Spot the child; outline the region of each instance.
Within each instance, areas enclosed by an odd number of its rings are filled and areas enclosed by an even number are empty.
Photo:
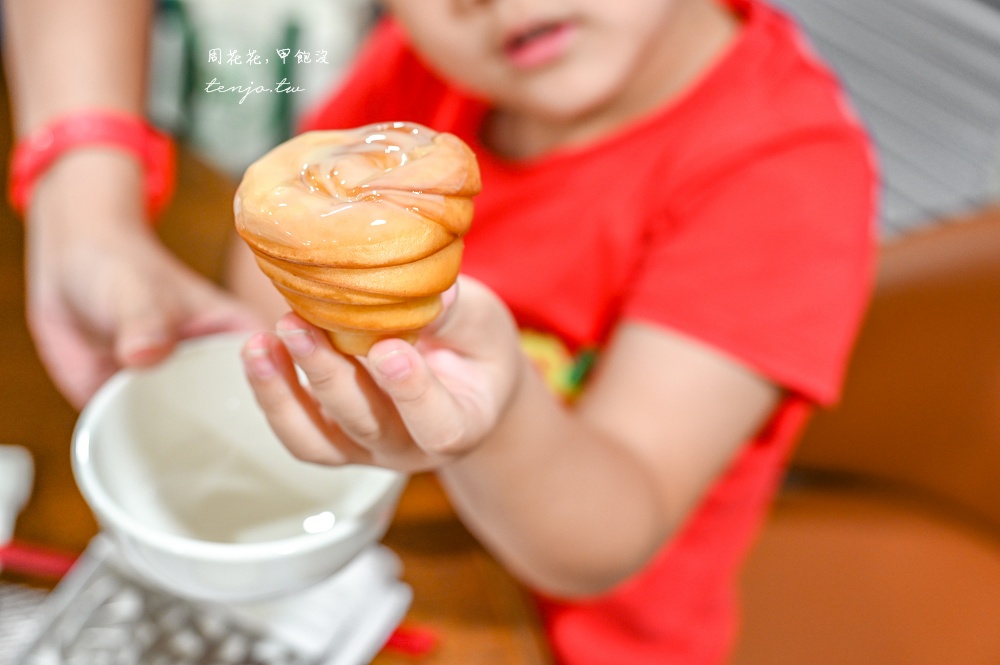
[[[792,444],[814,406],[833,402],[871,284],[875,176],[865,135],[846,109],[834,79],[811,55],[788,20],[758,0],[562,0],[556,3],[525,0],[394,0],[342,89],[308,120],[308,128],[350,127],[381,121],[410,120],[459,135],[477,151],[483,179],[458,291],[443,318],[412,347],[398,339],[379,342],[364,359],[334,353],[322,333],[291,314],[278,321],[277,334],[258,334],[244,348],[248,375],[273,427],[291,451],[303,459],[326,464],[370,463],[408,471],[435,469],[464,521],[511,572],[536,591],[554,653],[560,663],[707,664],[726,660],[737,624],[734,577],[779,481]],[[525,354],[544,363],[560,394],[551,394]],[[297,387],[292,361],[311,379],[310,393]]]

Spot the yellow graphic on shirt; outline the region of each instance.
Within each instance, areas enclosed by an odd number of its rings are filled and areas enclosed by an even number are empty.
[[[574,357],[560,338],[554,335],[526,329],[521,329],[520,334],[521,348],[540,373],[551,391],[566,401],[571,401],[580,393],[588,372],[594,361],[596,354],[592,348],[583,349]]]

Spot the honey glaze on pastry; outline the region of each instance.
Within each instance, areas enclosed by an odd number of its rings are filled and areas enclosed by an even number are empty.
[[[472,197],[480,191],[481,180],[474,154],[468,146],[452,134],[436,132],[419,124],[396,122],[345,130],[308,132],[279,145],[248,168],[237,191],[234,204],[237,231],[254,252],[260,269],[269,277],[296,313],[306,320],[328,331],[335,346],[344,353],[364,355],[375,341],[391,336],[414,340],[418,330],[432,321],[441,310],[440,294],[455,282],[460,268],[463,235],[468,231],[473,215]]]

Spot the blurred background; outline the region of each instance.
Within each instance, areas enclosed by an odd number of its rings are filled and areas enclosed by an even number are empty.
[[[737,663],[907,663],[1000,663],[1000,351],[1000,55],[1000,1],[981,0],[779,0],[804,25],[816,49],[835,67],[874,138],[884,178],[879,230],[881,249],[877,290],[852,363],[841,405],[815,419],[796,453],[790,477],[743,577],[744,633]]]
[[[378,10],[373,0],[161,0],[153,33],[149,104],[150,118],[195,149],[214,166],[235,177],[266,150],[291,136],[300,115],[339,82],[354,52],[375,19]],[[224,87],[255,88],[259,86],[272,87],[284,79],[297,91],[285,93],[206,92],[206,86],[215,79]]]
[[[794,14],[806,28],[817,50],[836,68],[876,141],[884,176],[882,235],[887,238],[947,216],[976,210],[1000,197],[1000,18],[1000,0],[883,0],[877,3],[860,0],[776,0]]]

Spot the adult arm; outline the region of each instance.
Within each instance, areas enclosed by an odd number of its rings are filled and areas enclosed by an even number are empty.
[[[143,172],[136,157],[120,150],[83,146],[65,153],[38,181],[26,214],[27,313],[31,331],[40,355],[56,384],[73,404],[79,406],[119,366],[152,364],[167,355],[177,339],[206,332],[255,326],[256,319],[205,280],[185,267],[162,246],[146,219],[142,194]],[[150,1],[84,0],[7,0],[4,4],[4,54],[17,136],[24,136],[56,118],[81,110],[108,109],[143,115],[147,65],[147,39],[154,3]]]

